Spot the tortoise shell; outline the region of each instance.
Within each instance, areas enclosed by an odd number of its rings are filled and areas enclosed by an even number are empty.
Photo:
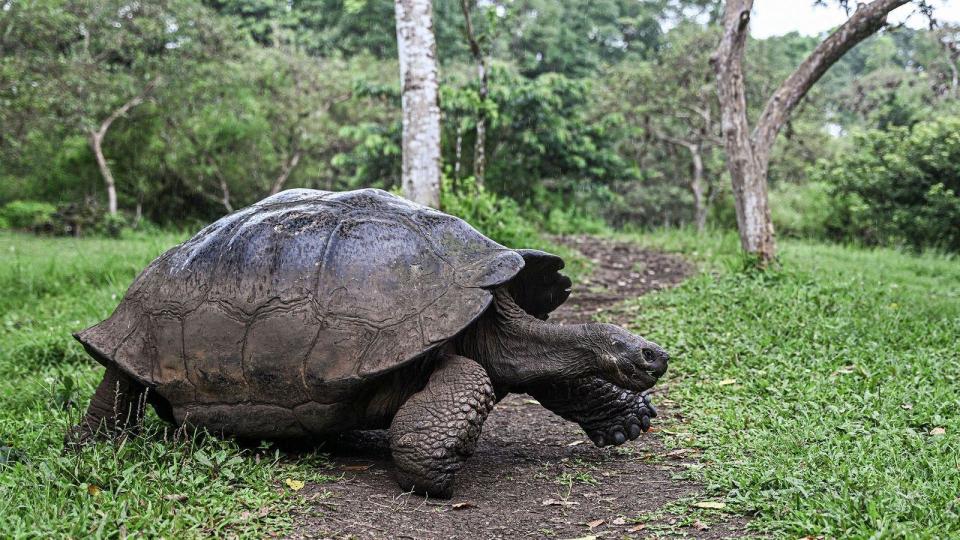
[[[136,279],[110,318],[74,335],[98,361],[108,366],[115,365],[170,402],[180,421],[184,410],[241,404],[260,404],[289,409],[335,403],[346,390],[408,363],[450,339],[479,317],[492,302],[491,288],[510,282],[520,306],[542,318],[567,298],[569,282],[557,287],[561,258],[535,250],[511,250],[482,235],[464,221],[374,188],[340,193],[303,189],[285,191],[224,217],[153,261]]]

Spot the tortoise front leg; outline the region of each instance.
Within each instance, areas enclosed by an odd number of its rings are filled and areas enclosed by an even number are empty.
[[[495,403],[494,391],[487,373],[479,364],[468,358],[450,354],[442,359],[423,390],[410,397],[397,411],[390,428],[390,444],[398,482],[403,489],[444,498],[451,497],[454,479],[464,460],[474,452],[484,421]]]
[[[579,379],[554,381],[530,386],[524,390],[539,401],[546,408],[566,419],[578,423],[588,435],[596,446],[619,445],[638,436],[649,429],[651,419],[657,417],[657,412],[648,395],[621,388],[597,376]]]

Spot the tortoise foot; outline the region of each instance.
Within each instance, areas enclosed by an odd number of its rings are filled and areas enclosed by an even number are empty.
[[[529,389],[529,393],[539,400],[542,405],[564,418],[578,423],[596,446],[619,445],[637,438],[640,434],[649,430],[652,418],[657,417],[657,412],[650,400],[650,395],[624,389],[600,378],[589,378],[566,382],[557,382]]]

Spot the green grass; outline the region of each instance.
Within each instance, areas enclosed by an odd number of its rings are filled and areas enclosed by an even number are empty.
[[[822,536],[840,538],[943,538],[960,536],[960,263],[954,258],[784,241],[781,269],[764,273],[744,272],[735,236],[672,231],[642,236],[644,242],[683,252],[700,263],[704,271],[678,288],[628,302],[635,311],[635,328],[668,348],[675,356],[670,373],[671,396],[688,420],[671,428],[670,444],[701,447],[705,467],[696,472],[727,509],[752,514],[752,526],[775,537]],[[0,511],[0,537],[61,537],[116,536],[123,529],[155,536],[186,538],[214,535],[258,537],[290,528],[290,509],[303,501],[284,480],[329,481],[322,455],[289,457],[270,448],[242,449],[231,442],[172,432],[151,415],[145,434],[118,447],[100,443],[76,455],[61,453],[62,435],[81,413],[102,371],[69,336],[109,314],[138,270],[184,235],[167,234],[114,240],[76,240],[0,234]],[[945,435],[931,435],[933,428],[944,428]]]
[[[290,527],[290,509],[301,498],[285,485],[285,479],[325,481],[322,455],[299,456],[294,460],[269,448],[241,449],[236,444],[187,433],[174,433],[151,414],[143,434],[119,446],[99,443],[76,454],[62,452],[64,431],[78,419],[103,371],[69,335],[108,316],[138,271],[162,251],[183,239],[183,235],[135,236],[124,240],[54,239],[0,233],[0,440],[0,538],[118,537],[123,531],[138,532],[150,537],[189,538],[217,535],[257,537]]]
[[[646,242],[685,252],[702,263],[705,271],[674,290],[634,301],[636,327],[675,354],[670,374],[671,398],[689,418],[670,443],[703,449],[702,480],[732,508],[754,515],[753,527],[784,537],[823,536],[830,538],[960,538],[960,260],[938,255],[913,256],[890,250],[869,250],[795,242],[781,243],[781,269],[764,273],[742,271],[735,236],[712,234],[698,240],[689,233],[670,232],[644,236]]]

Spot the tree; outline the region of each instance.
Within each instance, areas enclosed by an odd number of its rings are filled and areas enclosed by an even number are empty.
[[[715,36],[711,32],[704,32],[695,24],[681,24],[669,33],[654,65],[646,71],[648,79],[643,87],[649,90],[643,100],[646,108],[644,123],[649,134],[659,140],[676,146],[689,153],[690,161],[688,185],[694,200],[695,224],[699,233],[706,227],[708,197],[713,191],[710,178],[706,174],[705,157],[714,145],[719,144],[716,97],[712,79],[704,76],[708,71],[706,54],[699,54]]]
[[[103,151],[103,141],[111,125],[119,118],[124,116],[133,108],[141,104],[144,100],[153,91],[160,78],[154,78],[148,82],[140,93],[113,111],[101,122],[97,128],[88,127],[88,135],[91,148],[93,152],[99,169],[104,181],[108,197],[108,211],[110,215],[117,215],[118,209],[116,183],[112,172]]]
[[[477,65],[477,72],[479,87],[479,103],[477,108],[476,133],[474,156],[474,177],[478,185],[484,185],[485,162],[486,104],[488,93],[488,79],[486,57],[475,34],[470,14],[471,4],[470,0],[460,0],[465,23],[465,34],[470,47],[471,53]]]
[[[402,113],[402,186],[405,197],[415,202],[436,208],[440,207],[440,110],[438,100],[439,85],[435,41],[432,22],[432,5],[430,0],[395,0],[395,10],[400,70]]]
[[[796,106],[823,74],[851,48],[883,27],[888,13],[911,0],[875,0],[867,4],[860,3],[847,21],[823,40],[784,81],[768,100],[752,131],[748,121],[743,61],[753,0],[726,0],[722,18],[723,33],[718,48],[711,59],[717,76],[717,90],[720,101],[722,129],[735,202],[735,208],[742,249],[757,257],[761,267],[769,264],[775,257],[774,233],[767,193],[767,175],[771,151],[777,135]]]

